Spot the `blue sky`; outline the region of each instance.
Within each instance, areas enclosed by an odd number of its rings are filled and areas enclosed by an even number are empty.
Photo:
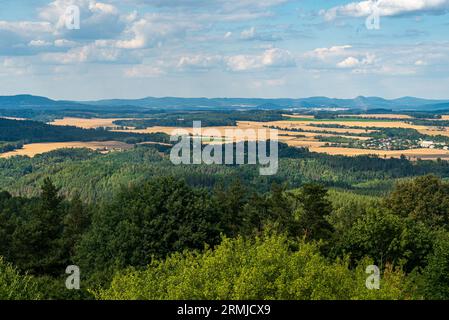
[[[380,96],[391,98],[409,95],[431,98],[449,98],[449,0],[353,0],[81,0],[0,0],[0,95],[26,93],[48,96],[57,99],[85,100],[107,98],[138,98],[148,96],[221,97],[304,97],[320,95],[333,97]],[[70,30],[65,25],[67,8],[75,4],[80,10],[80,30]],[[364,21],[375,12],[380,16],[380,29],[368,29]]]

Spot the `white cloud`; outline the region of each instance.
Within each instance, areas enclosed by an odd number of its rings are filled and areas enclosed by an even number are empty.
[[[290,51],[282,49],[276,48],[272,48],[267,50],[260,55],[238,55],[232,56],[227,58],[227,65],[230,70],[235,71],[244,71],[269,67],[278,68],[288,67],[292,67],[296,66],[295,60]]]
[[[68,48],[75,47],[79,43],[65,39],[56,39],[54,42],[55,47]]]
[[[270,41],[278,41],[283,39],[281,37],[271,33],[265,32],[262,33],[257,31],[255,27],[254,26],[250,28],[242,31],[240,36],[242,40],[249,40]]]
[[[143,17],[132,22],[124,31],[119,39],[111,40],[97,40],[96,43],[98,46],[107,47],[107,46],[126,49],[140,49],[152,47],[160,45],[165,42],[177,40],[183,38],[188,30],[192,30],[199,27],[195,22],[183,20],[183,17],[177,18],[177,16],[168,16],[160,14],[148,14]]]
[[[222,57],[218,55],[213,56],[205,55],[195,55],[193,56],[184,56],[180,58],[177,67],[183,70],[189,69],[206,70],[218,67],[218,66],[222,65],[223,61]]]
[[[420,59],[418,60],[416,60],[414,64],[416,65],[414,66],[424,66],[428,64],[424,61]]]
[[[46,53],[41,56],[44,62],[56,64],[68,64],[91,63],[137,63],[141,60],[131,53],[115,48],[99,48],[93,44],[73,48],[65,52]]]
[[[340,68],[352,68],[366,66],[370,66],[374,64],[376,58],[375,54],[367,53],[363,59],[351,56],[345,59],[338,63],[337,62],[337,67]]]
[[[280,78],[278,79],[274,79],[258,80],[254,81],[251,83],[251,87],[257,89],[263,88],[270,89],[274,87],[281,87],[285,85],[286,84],[286,80],[284,78]]]
[[[129,78],[148,78],[157,77],[165,74],[165,73],[161,68],[157,66],[143,65],[138,65],[140,66],[135,66],[131,68],[126,69],[125,72],[125,76]]]
[[[338,63],[337,66],[337,67],[342,68],[353,68],[360,65],[360,61],[357,58],[353,57],[349,57],[344,60]]]
[[[254,37],[256,33],[255,28],[254,26],[249,29],[245,30],[244,29],[241,33],[241,38],[244,39],[250,39],[254,38]]]
[[[23,55],[29,55],[42,50],[43,46],[32,46],[35,44],[39,44],[38,40],[45,41],[47,37],[51,36],[52,28],[51,24],[46,22],[18,21],[0,21],[0,55],[12,56]]]
[[[45,6],[39,9],[39,17],[43,20],[51,23],[54,29],[54,33],[69,39],[75,38],[78,39],[94,39],[105,38],[103,39],[113,38],[121,34],[126,26],[126,19],[120,15],[119,10],[113,5],[93,0],[56,0]],[[66,9],[72,5],[79,6],[81,18],[80,30],[68,30],[66,27]]]
[[[352,48],[352,46],[350,45],[342,45],[340,46],[334,46],[327,48],[317,48],[312,51],[305,54],[306,57],[317,58],[322,59],[326,59],[333,56],[338,56],[346,53],[346,50]]]
[[[47,41],[41,40],[31,40],[28,45],[32,47],[47,47],[52,45],[52,43]]]
[[[9,57],[4,59],[2,64],[0,66],[0,74],[2,75],[13,76],[21,76],[30,74],[32,68],[29,62],[28,62],[23,58],[9,58]]]
[[[260,10],[269,8],[277,6],[285,3],[289,1],[289,0],[218,0],[131,0],[138,3],[143,3],[157,6],[162,7],[180,7],[192,10],[199,10],[203,9],[212,8],[218,9],[222,11],[229,12],[237,11],[242,10]]]
[[[365,17],[371,15],[377,6],[378,11],[381,16],[396,16],[408,14],[423,14],[427,13],[432,14],[441,14],[446,13],[449,9],[449,0],[382,0],[377,3],[371,0],[364,0],[366,1],[352,2],[341,6],[337,6],[327,10],[323,10],[319,13],[327,20],[332,20],[338,17]]]
[[[276,48],[274,48],[266,50],[262,56],[262,62],[264,66],[277,67],[292,67],[296,65],[295,61],[290,51]]]
[[[230,57],[227,60],[227,64],[230,70],[235,71],[245,71],[247,70],[260,68],[262,66],[260,63],[260,58],[259,57],[244,55],[238,55]]]
[[[14,22],[6,21],[0,21],[0,30],[4,30],[12,32],[18,34],[22,36],[31,36],[35,34],[46,33],[51,33],[53,30],[52,25],[48,22],[44,22],[22,21],[12,21]]]

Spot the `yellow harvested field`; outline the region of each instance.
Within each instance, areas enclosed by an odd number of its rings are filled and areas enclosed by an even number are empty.
[[[443,130],[439,130],[433,129],[430,127],[429,128],[423,129],[418,129],[418,132],[429,135],[434,136],[440,135],[445,136],[449,136],[449,132],[447,129]]]
[[[399,128],[397,127],[406,128],[418,128],[425,129],[425,126],[418,126],[399,121],[341,121],[337,120],[333,121],[325,121],[313,120],[315,121],[299,120],[295,121],[279,121],[273,122],[283,125],[288,125],[289,123],[296,126],[311,125],[311,126],[316,125],[340,125],[350,127],[364,127],[387,128]]]
[[[425,159],[435,159],[440,158],[445,159],[449,159],[449,150],[443,150],[423,148],[418,149],[400,150],[395,150],[389,151],[379,150],[357,149],[333,147],[311,147],[310,151],[330,154],[331,155],[344,155],[348,156],[367,155],[377,155],[380,157],[385,157],[389,158],[391,157],[398,158],[403,155],[414,160],[418,158]]]
[[[326,144],[324,143],[326,142],[322,142],[314,140],[292,140],[287,142],[289,146],[296,147],[305,147],[311,149],[315,148],[318,149]]]
[[[305,118],[314,119],[314,116],[312,115],[307,115],[295,114],[289,115],[291,114],[282,114],[283,117],[292,118],[303,118],[303,119]]]
[[[288,121],[277,121],[275,122],[268,122],[264,124],[267,126],[273,126],[288,130],[295,129],[299,129],[310,132],[329,132],[343,134],[349,133],[353,134],[357,134],[370,133],[376,130],[363,129],[341,128],[328,128],[313,126],[313,124],[298,124],[298,122]],[[296,132],[300,134],[305,132]]]
[[[37,155],[59,149],[66,148],[88,148],[94,150],[98,150],[106,152],[118,150],[126,150],[132,148],[132,145],[121,142],[115,141],[102,141],[100,142],[65,142],[43,143],[37,143],[25,144],[22,149],[15,150],[13,151],[0,154],[0,158],[7,158],[15,156],[26,156],[33,157]]]
[[[340,115],[340,117],[360,118],[375,119],[412,119],[412,117],[408,115],[400,114],[359,114],[357,115]]]
[[[204,127],[202,129],[201,135],[208,138],[213,137],[220,137],[224,138],[228,141],[234,137],[234,133],[233,130],[238,129],[244,130],[248,129],[252,129],[256,131],[260,129],[266,131],[267,138],[276,130],[267,128],[267,124],[263,122],[238,122],[238,126]],[[368,137],[350,136],[332,134],[308,132],[284,131],[278,131],[279,140],[282,141],[301,140],[306,141],[317,141],[313,139],[318,136],[335,137],[343,137],[364,140],[370,139]],[[116,131],[123,132],[146,133],[165,133],[169,135],[180,134],[194,134],[194,129],[185,127],[168,127],[156,126],[145,129],[135,130],[113,130]],[[236,141],[249,140],[255,140],[244,136],[240,137],[237,137]],[[352,132],[350,130],[343,130],[342,133]],[[365,130],[358,130],[357,133],[366,132]],[[309,127],[305,128],[309,130]],[[207,143],[209,141],[203,141]],[[305,136],[303,137],[298,137],[299,136]]]
[[[113,130],[119,132],[148,133],[165,133],[169,135],[182,135],[186,134],[199,135],[206,138],[217,137],[224,138],[228,140],[236,137],[235,141],[252,140],[256,140],[258,137],[248,137],[243,134],[239,134],[239,129],[244,130],[249,129],[253,129],[256,134],[258,129],[263,129],[268,139],[276,130],[272,129],[264,128],[263,123],[257,123],[257,125],[249,125],[246,123],[241,123],[239,122],[237,126],[228,126],[206,127],[202,127],[200,133],[198,130],[191,127],[164,127],[160,126],[150,127],[146,129],[132,130]],[[296,136],[297,135],[302,133],[295,132]]]
[[[119,120],[134,120],[127,118],[91,118],[87,119],[87,118],[66,117],[62,119],[57,119],[48,124],[60,126],[74,126],[86,129],[91,129],[105,127],[110,127],[114,128],[119,127],[112,122]]]
[[[226,130],[233,129],[268,129],[268,127],[278,127],[285,130],[278,131],[279,141],[286,143],[291,146],[298,147],[308,147],[310,151],[335,155],[345,155],[349,156],[364,155],[377,155],[380,157],[394,157],[399,158],[402,154],[410,159],[415,160],[419,158],[424,159],[435,159],[440,158],[449,160],[449,150],[423,148],[404,150],[379,150],[336,147],[326,147],[326,142],[317,141],[317,136],[336,137],[342,137],[363,140],[367,140],[371,138],[356,135],[359,134],[370,133],[377,130],[371,129],[352,128],[352,127],[381,128],[406,128],[415,129],[424,134],[431,135],[444,135],[449,136],[449,131],[445,130],[440,130],[436,127],[431,127],[415,125],[407,123],[407,117],[399,117],[402,115],[393,115],[397,117],[398,121],[326,121],[308,121],[310,120],[259,122],[251,121],[239,121],[235,127],[230,126],[226,127],[206,127],[202,128],[202,137],[209,137],[213,136],[225,138],[228,142],[230,137],[226,134]],[[122,130],[129,132],[149,133],[162,132],[169,134],[182,130],[183,133],[192,134],[194,128],[164,127],[152,127],[144,130]],[[316,124],[333,124],[346,126],[348,128],[329,128],[317,127]],[[304,131],[290,131],[293,129],[300,129]],[[305,118],[300,115],[294,115],[300,118]],[[246,137],[242,137],[239,141],[246,139]]]
[[[414,129],[423,134],[432,135],[440,135],[449,136],[448,127],[443,130],[438,130],[437,127],[431,127],[419,125],[415,125],[401,121],[377,121],[373,122],[355,121],[340,121],[337,120],[333,121],[283,121],[269,122],[269,124],[285,128],[294,128],[306,130],[315,130],[339,132],[343,133],[348,132],[356,133],[371,132],[363,129],[331,128],[312,127],[317,124],[332,125],[342,125],[348,127],[384,128],[399,128]],[[357,130],[359,131],[352,131]]]

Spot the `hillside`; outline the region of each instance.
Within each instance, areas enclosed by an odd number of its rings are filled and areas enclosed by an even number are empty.
[[[143,134],[120,132],[114,132],[101,129],[86,129],[70,126],[53,126],[38,121],[22,120],[13,120],[0,118],[0,141],[21,141],[26,143],[39,142],[54,142],[77,141],[98,141],[115,140],[127,142],[160,141],[169,141],[161,134]]]
[[[351,99],[341,99],[325,97],[314,97],[293,99],[289,98],[272,99],[254,98],[206,98],[150,97],[139,99],[113,99],[93,101],[58,101],[43,97],[28,95],[17,95],[15,96],[0,96],[0,109],[9,110],[51,110],[55,111],[62,110],[107,111],[143,111],[147,109],[176,110],[233,109],[269,109],[276,110],[288,108],[345,108],[366,110],[380,108],[395,110],[420,110],[424,111],[437,110],[447,107],[448,100],[436,100],[411,97],[404,97],[390,100],[378,97],[365,97],[361,96]]]

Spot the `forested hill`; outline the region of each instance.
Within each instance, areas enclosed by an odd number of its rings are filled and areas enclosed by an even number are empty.
[[[168,136],[161,134],[143,134],[107,131],[103,129],[84,129],[72,126],[55,126],[46,124],[41,122],[26,120],[15,120],[0,118],[0,141],[14,142],[19,141],[24,143],[41,142],[55,142],[78,141],[103,141],[112,140],[121,141],[129,143],[148,141],[167,142]]]
[[[39,194],[32,198],[19,197],[0,191],[0,299],[71,299],[190,300],[277,299],[282,300],[449,299],[448,257],[449,245],[449,184],[434,176],[430,175],[399,183],[390,194],[382,198],[359,196],[352,193],[330,191],[318,184],[310,183],[292,191],[275,184],[267,194],[255,193],[237,181],[226,188],[218,187],[211,191],[188,186],[184,181],[170,177],[150,178],[111,194],[111,199],[88,205],[75,196],[70,200],[62,196],[49,177],[41,183]],[[82,270],[80,290],[66,290],[66,265],[76,265]],[[372,291],[367,285],[367,266],[377,265],[381,271],[380,288]]]
[[[360,96],[350,99],[341,99],[322,96],[303,98],[282,98],[274,99],[252,98],[212,98],[150,97],[139,99],[113,99],[94,101],[60,101],[38,96],[26,95],[0,96],[0,109],[11,110],[30,110],[35,111],[50,110],[55,111],[68,110],[101,111],[116,112],[120,110],[128,110],[141,111],[151,109],[178,110],[215,110],[220,109],[224,110],[249,109],[279,110],[289,108],[313,108],[320,107],[360,109],[364,110],[380,108],[395,110],[421,110],[425,111],[447,109],[449,100],[436,100],[411,97],[404,97],[396,99],[386,99],[379,97],[368,97]]]
[[[163,153],[165,147],[147,146],[142,145],[130,150],[105,155],[87,150],[58,150],[31,158],[25,157],[17,157],[9,159],[0,159],[0,188],[21,195],[37,195],[43,178],[50,175],[55,183],[60,188],[63,194],[71,196],[78,192],[83,200],[93,202],[110,197],[112,193],[117,192],[124,186],[134,185],[153,177],[164,176],[174,176],[186,180],[189,185],[212,189],[219,185],[226,185],[235,180],[239,179],[251,189],[261,192],[269,191],[273,183],[286,184],[293,188],[309,182],[318,182],[329,187],[340,188],[366,194],[381,194],[391,189],[396,179],[433,173],[443,177],[449,177],[449,162],[423,161],[411,162],[406,159],[384,159],[366,156],[355,157],[333,156],[309,152],[305,149],[292,148],[280,143],[279,154],[280,160],[278,173],[273,176],[260,176],[258,167],[253,165],[234,166],[230,165],[173,165],[168,157],[169,148]]]

